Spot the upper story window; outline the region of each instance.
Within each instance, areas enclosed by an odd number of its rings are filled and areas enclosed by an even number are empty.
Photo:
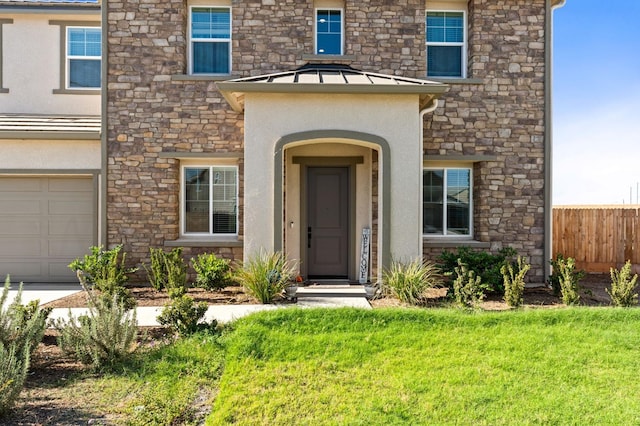
[[[0,93],[8,93],[9,89],[3,88],[2,78],[3,68],[3,43],[2,38],[3,24],[12,24],[14,20],[10,19],[4,19],[0,18]]]
[[[427,76],[434,77],[445,77],[462,78],[466,77],[466,17],[464,11],[427,11],[426,18],[427,73]]]
[[[343,10],[335,8],[316,9],[315,36],[316,55],[343,55]]]
[[[231,9],[227,7],[205,7],[195,6],[190,8],[190,51],[189,74],[231,74]]]
[[[221,235],[237,234],[238,167],[234,166],[184,166],[183,171],[183,200],[182,204],[183,234],[192,235]]]
[[[428,235],[457,236],[470,236],[472,231],[472,208],[471,204],[472,196],[471,182],[472,178],[472,170],[468,168],[424,168],[423,173],[423,234]]]
[[[69,89],[98,89],[101,85],[101,29],[97,27],[70,27],[67,27],[67,46],[66,53],[67,75],[66,87]]]

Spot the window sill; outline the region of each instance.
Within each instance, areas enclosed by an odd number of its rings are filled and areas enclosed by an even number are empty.
[[[457,84],[476,85],[485,83],[483,79],[465,78],[454,78],[432,77],[428,77],[428,76],[424,79],[431,81],[448,84]]]
[[[97,88],[99,89],[55,89],[53,90],[53,94],[62,94],[83,95],[100,95],[101,93],[101,89]]]
[[[238,75],[230,75],[232,74],[224,75],[210,75],[198,74],[194,75],[184,74],[178,74],[174,75],[171,75],[171,81],[224,81],[239,78],[241,77]]]
[[[430,248],[456,248],[461,247],[480,248],[484,249],[486,248],[490,248],[490,243],[467,239],[438,238],[423,237],[423,247]]]
[[[165,247],[243,247],[243,241],[239,240],[236,235],[229,237],[182,237],[176,240],[167,241],[163,242]]]

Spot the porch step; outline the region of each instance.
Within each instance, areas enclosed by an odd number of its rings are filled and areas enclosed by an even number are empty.
[[[330,298],[337,297],[341,298],[350,297],[366,297],[366,292],[363,285],[310,285],[312,286],[298,287],[296,292],[296,296],[298,299],[305,298]]]

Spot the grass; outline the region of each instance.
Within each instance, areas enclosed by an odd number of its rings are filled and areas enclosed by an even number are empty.
[[[178,340],[174,343],[141,353],[135,359],[120,366],[114,371],[102,375],[79,378],[77,383],[73,385],[72,389],[83,391],[82,395],[92,395],[90,403],[95,411],[114,419],[114,424],[151,425],[182,425],[201,424],[198,411],[200,404],[208,412],[212,402],[222,370],[224,358],[224,351],[216,336],[201,334]]]
[[[199,334],[145,351],[113,371],[101,374],[84,373],[60,383],[57,397],[71,400],[78,416],[103,418],[108,424],[153,425],[201,425],[210,410],[205,424],[339,425],[470,424],[479,425],[548,424],[640,424],[640,381],[636,379],[640,366],[640,309],[602,308],[579,308],[486,312],[437,309],[394,309],[366,310],[349,309],[286,309],[258,313],[231,324],[221,336]]]
[[[539,310],[493,313],[467,313],[449,310],[286,310],[261,313],[239,321],[227,338],[226,365],[213,411],[205,424],[492,424],[637,424],[640,420],[640,383],[636,378],[640,363],[640,310],[588,309]]]

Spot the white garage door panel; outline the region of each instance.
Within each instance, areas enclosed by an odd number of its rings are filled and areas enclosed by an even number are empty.
[[[66,218],[60,218],[56,217],[52,218],[48,221],[48,236],[60,236],[91,235],[93,229],[93,225],[91,217],[81,216],[74,220],[69,220]]]
[[[93,242],[89,239],[79,239],[75,240],[57,240],[49,241],[48,248],[48,258],[69,258],[72,260],[82,255],[89,253],[89,249]]]
[[[9,216],[0,221],[0,235],[13,236],[15,235],[20,236],[39,236],[41,233],[41,225],[39,218],[21,217],[11,217]]]
[[[41,270],[42,264],[38,261],[23,261],[17,262],[0,262],[0,275],[3,283],[7,275],[10,275],[12,283],[23,281],[18,277],[27,276],[31,276],[35,275],[40,276],[42,275]]]
[[[39,201],[19,199],[16,197],[7,197],[0,194],[0,215],[38,215],[41,211],[41,204]],[[32,192],[29,196],[34,197]],[[21,195],[27,195],[26,193]]]
[[[71,262],[48,262],[48,275],[51,279],[51,281],[61,281],[59,280],[69,281],[68,276],[69,278],[70,270],[72,276],[77,280],[76,276],[74,272],[69,269],[68,264]]]
[[[96,214],[93,179],[89,177],[0,177],[0,276],[10,273],[13,281],[36,282],[73,282],[77,280],[74,273],[68,268],[68,264],[76,258],[88,253],[90,246],[95,244],[95,235]]]
[[[92,193],[93,189],[93,182],[89,179],[58,179],[54,180],[48,180],[48,190],[50,193],[61,192],[67,192],[78,193],[83,192],[88,193]]]
[[[21,194],[25,192],[41,192],[43,182],[38,179],[33,179],[25,180],[25,178],[19,177],[5,177],[0,180],[0,193],[7,193],[5,194],[16,193]]]
[[[48,210],[49,214],[54,215],[84,214],[91,215],[92,211],[91,206],[87,206],[86,201],[81,199],[79,200],[73,200],[59,201],[57,200],[49,202]]]
[[[17,260],[26,260],[23,258],[40,257],[41,255],[41,249],[42,245],[39,237],[27,238],[8,238],[0,237],[0,260],[4,261]]]

